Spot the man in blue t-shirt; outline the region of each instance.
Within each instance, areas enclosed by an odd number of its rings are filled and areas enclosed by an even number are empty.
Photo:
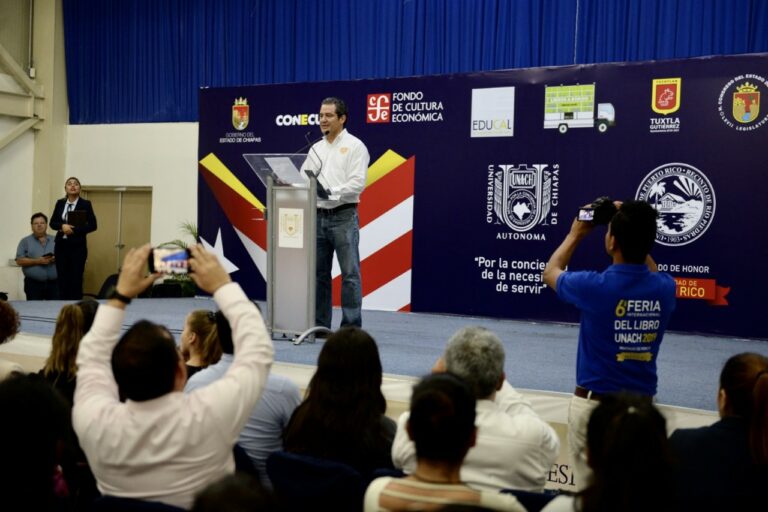
[[[32,234],[25,237],[18,244],[15,261],[22,269],[24,276],[24,289],[27,300],[54,300],[59,299],[57,276],[54,254],[55,246],[54,236],[47,234],[48,226],[48,217],[40,211],[31,216]]]
[[[675,282],[669,274],[657,272],[656,264],[649,254],[655,240],[657,212],[645,201],[628,201],[623,203],[616,202],[617,211],[610,220],[605,238],[605,248],[614,263],[602,272],[565,270],[578,244],[594,227],[594,222],[574,220],[569,233],[550,258],[543,273],[544,282],[563,300],[576,306],[581,312],[577,360],[577,386],[570,404],[568,418],[569,423],[568,444],[577,489],[584,488],[590,472],[585,460],[586,428],[590,413],[604,394],[625,391],[653,397],[657,389],[657,355],[670,316],[675,306]]]

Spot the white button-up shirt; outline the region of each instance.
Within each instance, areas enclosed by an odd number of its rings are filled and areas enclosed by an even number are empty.
[[[190,393],[171,392],[152,400],[120,403],[111,367],[111,354],[118,341],[125,311],[106,305],[99,307],[93,326],[81,342],[77,358],[78,371],[73,413],[73,425],[101,491],[105,495],[156,501],[190,509],[195,495],[208,485],[234,471],[233,446],[263,390],[273,358],[273,347],[260,314],[236,283],[229,283],[215,292],[214,298],[231,325],[236,357],[223,378]]]
[[[360,195],[365,187],[370,156],[366,147],[360,139],[356,138],[345,129],[339,133],[332,143],[327,143],[327,136],[312,146],[308,153],[308,157],[302,166],[302,173],[306,170],[310,170],[315,173],[319,172],[318,180],[329,193],[329,200],[318,199],[317,204],[318,208],[333,208],[348,203],[358,203]]]

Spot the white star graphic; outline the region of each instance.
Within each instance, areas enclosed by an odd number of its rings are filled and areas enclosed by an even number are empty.
[[[265,250],[260,247],[243,233],[233,226],[233,228],[253,261],[262,277],[266,280],[267,276],[267,254]]]
[[[225,257],[221,234],[221,229],[218,229],[216,240],[214,247],[201,236],[200,239],[206,250],[216,255],[220,263],[224,268],[226,272],[230,274],[240,269],[237,266]]]

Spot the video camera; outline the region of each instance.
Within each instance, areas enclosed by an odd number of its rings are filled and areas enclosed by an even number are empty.
[[[594,200],[590,206],[579,208],[578,220],[586,222],[591,222],[596,225],[607,225],[613,217],[618,211],[612,199],[606,196],[602,196]]]

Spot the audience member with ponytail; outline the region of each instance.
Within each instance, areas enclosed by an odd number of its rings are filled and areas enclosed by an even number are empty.
[[[187,370],[188,379],[197,372],[219,361],[222,355],[222,351],[216,326],[216,316],[213,311],[205,310],[194,310],[186,317],[184,329],[181,334],[179,347],[184,358]]]
[[[40,374],[53,388],[59,391],[71,407],[73,403],[77,372],[76,359],[80,341],[90,329],[99,303],[94,300],[86,299],[77,303],[64,305],[58,315],[52,338],[51,351]]]
[[[732,509],[738,508],[737,503],[749,503],[755,500],[765,500],[765,485],[768,480],[768,357],[755,353],[741,353],[730,358],[722,369],[717,401],[720,420],[710,426],[700,428],[676,430],[669,439],[678,461],[678,493],[683,507],[687,509],[700,506],[710,509],[722,507]]]
[[[545,506],[542,512],[594,512],[622,511],[626,512],[667,511],[677,510],[673,495],[674,487],[674,475],[670,448],[667,437],[665,419],[647,397],[625,393],[602,396],[600,403],[592,412],[587,429],[587,462],[592,472],[587,488],[573,496],[559,496]]]
[[[76,358],[80,341],[84,335],[85,320],[83,310],[75,303],[64,305],[59,312],[52,338],[51,351],[41,372],[44,379],[66,399],[71,407],[73,402],[73,398],[76,385]]]
[[[77,303],[64,305],[58,315],[52,339],[51,351],[43,369],[39,372],[43,379],[64,398],[69,408],[73,405],[77,379],[77,370],[76,359],[81,340],[91,328],[99,303],[92,299],[85,299]],[[74,435],[67,437],[61,454],[61,463],[70,496],[77,510],[83,508],[99,495],[95,480],[85,457]]]

